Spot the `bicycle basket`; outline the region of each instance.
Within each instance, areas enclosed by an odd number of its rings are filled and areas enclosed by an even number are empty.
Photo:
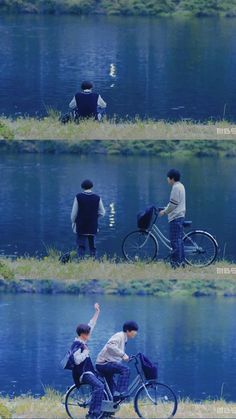
[[[138,213],[137,218],[137,225],[139,229],[145,230],[149,228],[152,220],[153,215],[155,208],[154,206],[149,206],[145,211]]]
[[[146,356],[141,353],[140,354],[140,361],[143,373],[146,380],[157,380],[158,376],[158,370],[157,365],[154,365]]]

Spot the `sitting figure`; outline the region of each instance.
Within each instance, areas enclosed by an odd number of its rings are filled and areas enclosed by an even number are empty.
[[[77,326],[76,333],[77,331],[77,336],[72,344],[70,349],[62,361],[63,368],[72,370],[73,380],[78,388],[81,384],[81,383],[90,385],[92,389],[92,394],[89,411],[85,418],[93,419],[100,418],[103,396],[104,385],[98,378],[90,356],[88,345],[88,341],[95,326],[100,312],[100,308],[98,303],[94,304],[95,311],[94,315],[87,325],[81,323]]]
[[[105,377],[106,380],[113,396],[114,401],[121,400],[127,396],[129,383],[130,373],[130,368],[122,364],[122,361],[129,362],[129,357],[125,351],[125,346],[128,340],[135,337],[138,330],[138,326],[136,322],[132,321],[124,322],[123,331],[117,333],[112,336],[98,355],[96,362],[96,367],[100,374]],[[114,375],[118,375],[117,383],[115,383],[114,379]]]
[[[100,121],[102,117],[102,114],[107,106],[106,103],[99,94],[92,91],[93,87],[92,82],[88,81],[83,81],[81,85],[81,92],[76,93],[69,105],[70,109],[76,112],[77,119],[84,118],[93,118]]]

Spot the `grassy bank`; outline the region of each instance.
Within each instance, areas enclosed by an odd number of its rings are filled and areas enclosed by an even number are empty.
[[[101,261],[85,260],[79,263],[73,262],[63,265],[53,257],[46,257],[42,260],[21,258],[14,261],[7,259],[0,259],[0,292],[57,293],[86,294],[144,295],[165,296],[177,296],[192,295],[197,297],[204,296],[215,296],[236,297],[236,265],[225,262],[220,262],[203,269],[187,267],[183,269],[172,270],[169,265],[162,262],[147,264],[139,263],[133,264],[111,261],[105,259]]]
[[[229,16],[231,17],[236,15],[236,5],[235,0],[201,0],[136,0],[82,0],[36,0],[32,1],[28,0],[2,0],[0,4],[0,11],[5,12],[32,13],[53,14],[57,13],[84,14],[97,14],[120,15],[129,16],[129,15],[152,16],[190,15],[191,16]]]
[[[0,416],[2,419],[19,418],[40,418],[49,419],[56,418],[61,419],[68,418],[63,403],[62,405],[63,395],[52,390],[48,390],[44,396],[37,398],[33,396],[27,395],[19,397],[15,397],[11,399],[7,397],[0,397]],[[178,409],[175,418],[236,418],[236,403],[228,403],[223,400],[208,400],[201,403],[195,403],[188,400],[179,401]],[[116,417],[123,418],[136,418],[137,416],[134,411],[132,403],[130,403],[122,406]],[[84,418],[84,412],[81,412],[81,418]]]
[[[64,125],[59,122],[57,115],[54,115],[39,119],[28,117],[13,119],[2,117],[0,119],[0,139],[17,140],[35,139],[68,140],[92,140],[96,139],[107,140],[166,140],[170,139],[185,140],[225,140],[229,139],[236,140],[236,125],[225,120],[219,121],[210,121],[203,123],[195,121],[188,121],[182,120],[178,122],[171,122],[160,120],[160,121],[136,119],[132,121],[127,121],[105,120],[101,123],[91,120],[85,120],[79,124],[69,123]]]
[[[134,156],[149,156],[187,158],[190,157],[227,157],[236,158],[236,141],[231,140],[227,141],[221,140],[217,141],[207,140],[158,140],[105,140],[65,141],[43,140],[2,140],[0,143],[0,153],[19,153],[62,154],[93,155],[111,155]]]

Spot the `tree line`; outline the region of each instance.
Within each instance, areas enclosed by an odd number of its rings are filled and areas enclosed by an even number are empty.
[[[131,15],[144,16],[187,15],[194,16],[223,16],[232,17],[236,16],[236,0],[0,0],[0,11],[12,13],[31,13],[54,14],[61,14],[65,13],[72,14],[99,14],[133,16]]]

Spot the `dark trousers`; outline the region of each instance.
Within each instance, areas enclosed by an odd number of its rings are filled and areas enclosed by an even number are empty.
[[[183,228],[184,217],[180,217],[180,218],[175,219],[169,223],[170,229],[170,240],[172,249],[171,256],[171,266],[175,268],[176,267],[183,266],[185,258],[184,251],[183,237],[184,233]]]
[[[86,249],[86,242],[88,241],[89,248],[89,252],[91,257],[95,257],[96,256],[95,237],[94,235],[83,235],[77,234],[76,243],[77,241],[77,247],[78,257],[80,258],[84,258]]]
[[[82,378],[82,384],[88,384],[92,389],[92,396],[88,413],[92,416],[92,415],[97,416],[99,416],[101,412],[102,401],[104,397],[104,385],[94,374],[86,373],[88,374],[85,373]],[[79,378],[80,377],[76,377],[76,373],[73,373],[73,377],[75,383],[78,387],[80,385]],[[74,368],[73,372],[74,372],[75,368]]]
[[[128,390],[130,375],[130,368],[121,364],[122,363],[114,362],[109,362],[107,363],[102,365],[97,363],[96,367],[99,373],[103,376],[104,376],[107,382],[112,394],[116,391],[120,393],[126,393]],[[118,379],[116,384],[114,380],[114,375],[115,375],[118,374]]]

